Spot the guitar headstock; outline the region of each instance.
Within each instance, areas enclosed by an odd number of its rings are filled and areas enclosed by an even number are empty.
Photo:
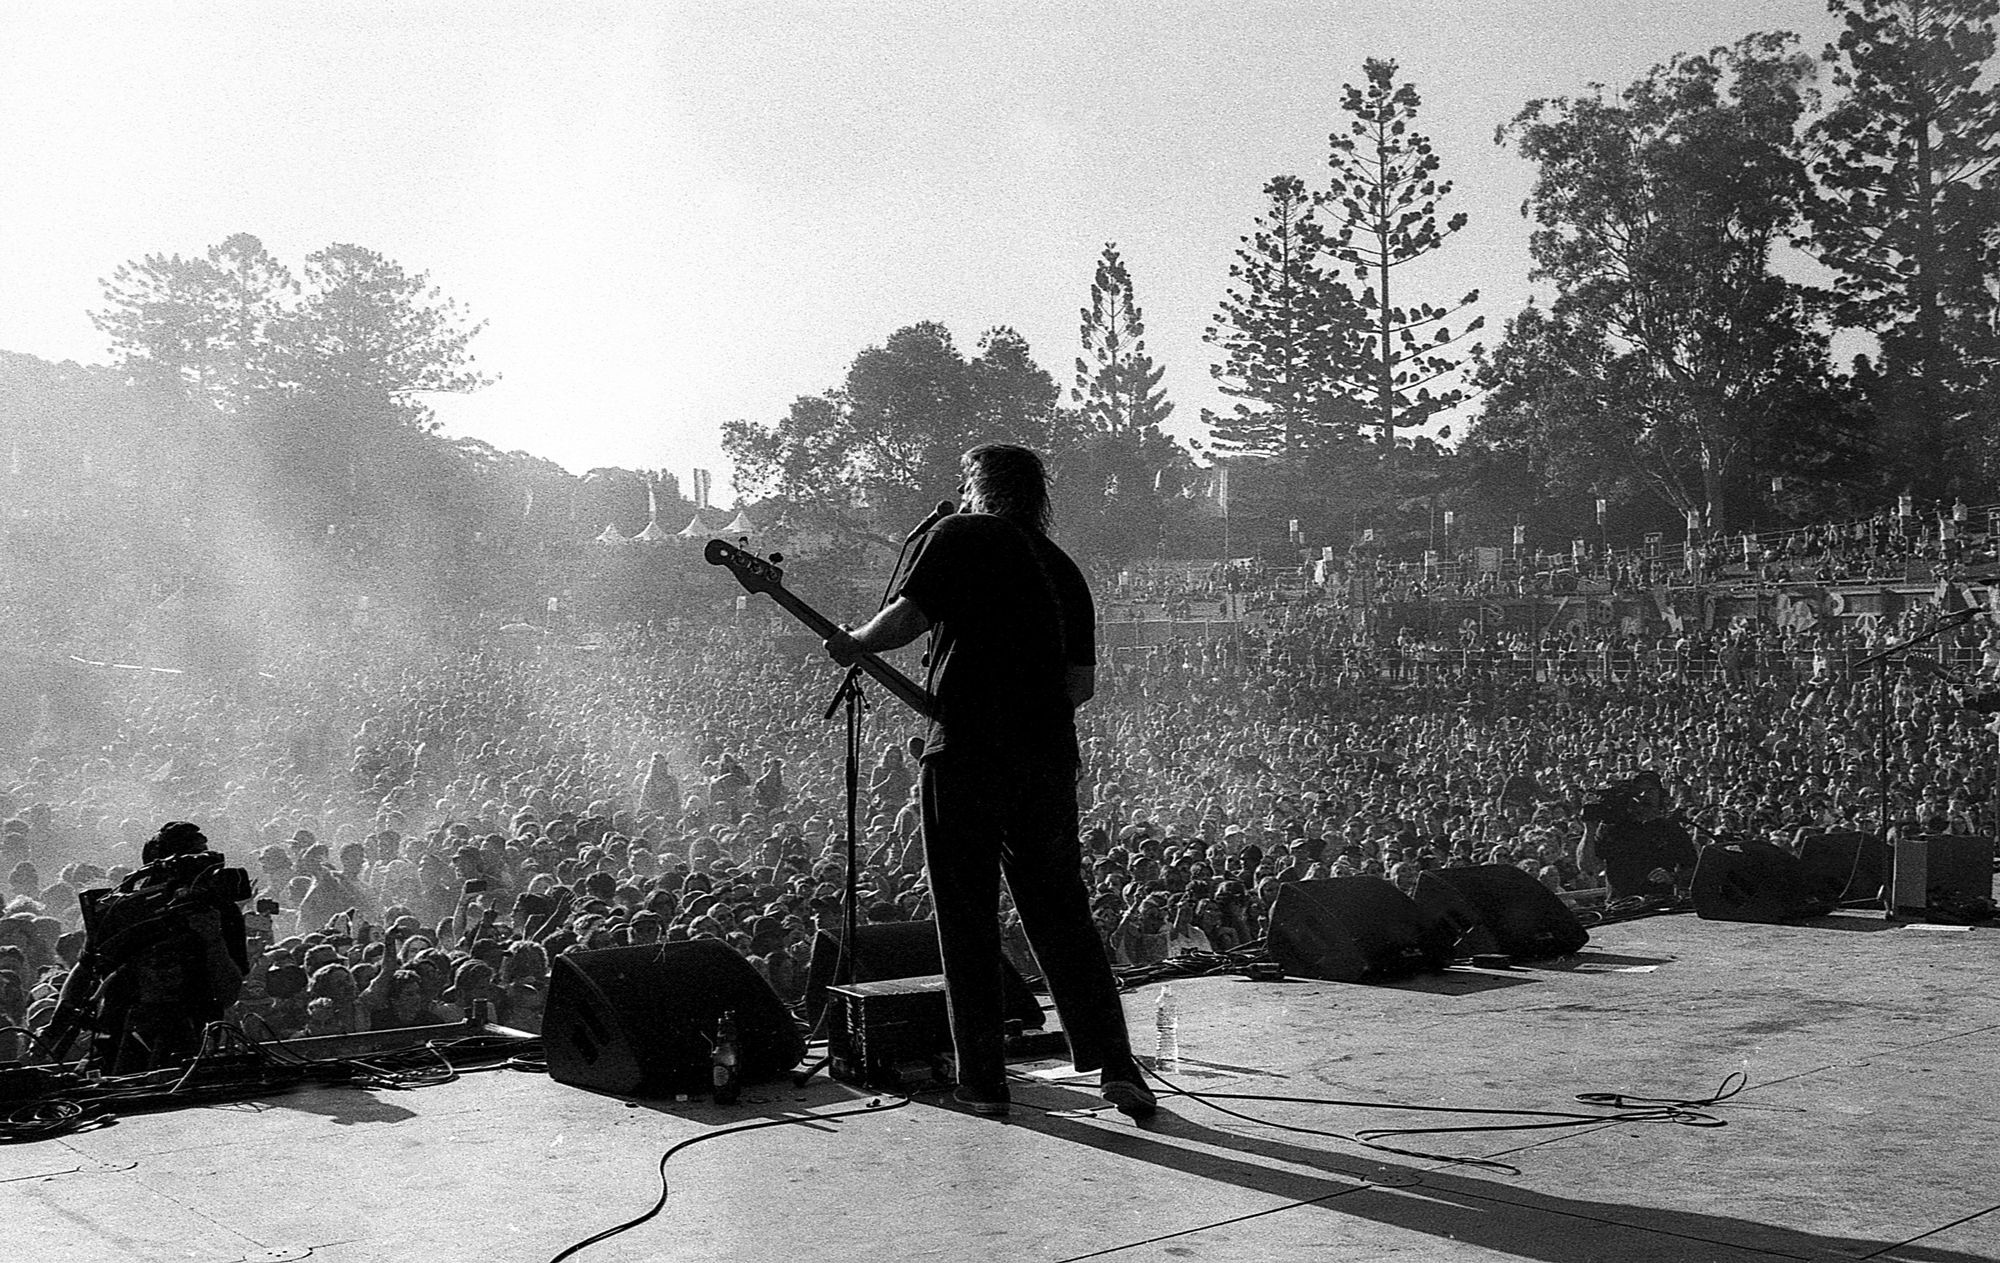
[[[763,593],[782,587],[783,572],[775,562],[762,559],[746,550],[721,539],[710,539],[704,550],[704,557],[711,564],[727,568],[743,588],[754,593]]]

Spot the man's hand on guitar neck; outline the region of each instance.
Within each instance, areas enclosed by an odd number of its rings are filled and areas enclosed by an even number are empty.
[[[900,597],[858,628],[843,627],[835,635],[826,639],[824,646],[830,658],[843,667],[851,666],[863,653],[880,653],[907,645],[930,629],[930,621],[918,606],[906,597]]]

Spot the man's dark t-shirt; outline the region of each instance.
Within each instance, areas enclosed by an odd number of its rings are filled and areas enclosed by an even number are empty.
[[[1077,761],[1073,708],[1066,693],[1067,668],[1094,664],[1094,614],[1088,586],[1072,560],[1046,537],[989,514],[960,514],[945,518],[920,541],[899,594],[914,602],[933,625],[928,685],[940,708],[924,751],[927,758],[945,751],[1007,751]]]

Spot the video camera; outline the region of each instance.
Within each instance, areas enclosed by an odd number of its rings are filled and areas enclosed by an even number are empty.
[[[213,851],[193,854],[170,856],[157,861],[149,867],[162,878],[160,885],[194,890],[233,903],[248,901],[254,893],[254,887],[245,868],[225,866],[224,856]]]
[[[1643,774],[1616,780],[1588,792],[1579,814],[1585,823],[1616,824],[1638,823],[1644,816],[1643,798],[1647,789],[1658,782]]]

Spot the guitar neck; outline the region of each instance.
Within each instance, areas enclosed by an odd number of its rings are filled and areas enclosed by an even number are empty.
[[[856,665],[913,710],[926,718],[935,719],[935,700],[927,690],[873,653],[863,653],[856,661]],[[778,585],[772,585],[765,590],[777,603],[823,640],[831,638],[840,628],[790,591]]]

